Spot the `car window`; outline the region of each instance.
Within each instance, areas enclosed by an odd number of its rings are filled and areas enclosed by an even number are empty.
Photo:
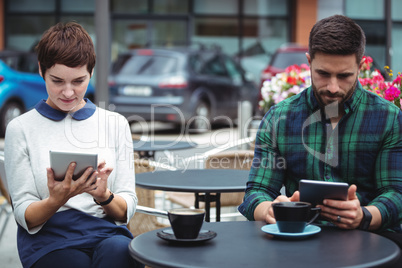
[[[239,70],[237,66],[233,60],[228,57],[225,57],[224,59],[224,63],[226,67],[228,73],[230,77],[234,80],[241,80],[242,75],[241,70]]]
[[[221,76],[227,76],[226,69],[225,67],[221,62],[219,58],[220,57],[214,57],[205,64],[201,71],[202,74],[212,75]]]
[[[129,75],[146,75],[167,74],[176,72],[177,66],[177,58],[167,56],[151,55],[153,56],[145,55],[134,55],[129,59],[127,59],[120,69],[119,73]]]
[[[302,63],[308,64],[307,58],[306,57],[305,52],[289,52],[287,53],[278,53],[273,60],[272,66],[277,68],[284,69],[291,65],[298,64],[296,65],[304,64]]]
[[[20,59],[19,56],[1,56],[0,59],[11,68],[15,70],[19,70],[19,63]]]
[[[199,73],[201,70],[202,66],[202,62],[199,55],[191,55],[189,58],[189,65],[191,69],[192,70],[197,73]]]

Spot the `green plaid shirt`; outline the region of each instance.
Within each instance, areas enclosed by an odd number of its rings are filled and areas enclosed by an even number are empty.
[[[388,101],[362,88],[359,82],[353,95],[344,105],[346,113],[339,122],[336,128],[332,129],[330,122],[320,108],[310,86],[299,94],[281,102],[269,110],[261,122],[257,135],[255,154],[247,185],[244,202],[240,205],[239,210],[248,220],[254,220],[253,214],[257,205],[264,201],[272,201],[278,196],[283,185],[286,187],[286,195],[291,196],[298,188],[299,180],[304,179],[346,182],[350,185],[356,183],[358,197],[362,205],[374,205],[380,210],[382,217],[382,225],[381,230],[390,229],[400,232],[400,225],[402,217],[402,113],[400,109]]]

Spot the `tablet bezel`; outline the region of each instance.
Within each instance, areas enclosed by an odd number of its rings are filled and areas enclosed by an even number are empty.
[[[307,202],[311,203],[314,206],[318,204],[322,204],[323,200],[326,199],[343,200],[347,200],[348,191],[349,185],[344,182],[332,182],[324,181],[306,180],[304,179],[299,181],[300,201]]]
[[[53,170],[55,180],[60,181],[64,180],[66,172],[70,163],[75,161],[77,165],[74,171],[73,180],[76,180],[82,176],[82,175],[88,167],[92,167],[94,171],[97,170],[98,156],[99,155],[95,153],[79,152],[63,151],[51,150],[49,152],[50,162],[50,166]]]

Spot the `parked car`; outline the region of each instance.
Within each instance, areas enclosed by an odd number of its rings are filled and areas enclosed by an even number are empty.
[[[258,109],[259,90],[255,83],[250,80],[244,70],[229,56],[216,49],[173,48],[171,49],[136,49],[120,55],[113,65],[111,75],[109,79],[110,94],[109,103],[115,106],[115,110],[127,117],[130,122],[139,120],[150,121],[173,122],[178,125],[184,126],[193,131],[205,131],[213,124],[236,119],[238,111],[238,102],[246,100],[250,101],[254,109]]]
[[[33,108],[41,99],[47,99],[47,93],[45,83],[43,79],[38,72],[38,64],[36,54],[32,52],[10,51],[0,51],[0,136],[4,137],[6,127],[9,122],[14,118]],[[86,96],[92,100],[94,99],[94,87],[89,85]]]
[[[272,56],[268,65],[261,73],[261,86],[264,81],[269,79],[279,73],[284,72],[287,67],[295,64],[300,65],[304,63],[308,65],[308,61],[305,54],[309,51],[307,46],[301,46],[297,44],[291,43],[290,44],[286,44],[278,48]]]

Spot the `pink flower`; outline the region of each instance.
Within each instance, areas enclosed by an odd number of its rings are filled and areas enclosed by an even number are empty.
[[[389,101],[394,101],[395,98],[398,98],[401,93],[399,89],[394,86],[390,86],[389,88],[385,90],[384,94],[384,98]]]

